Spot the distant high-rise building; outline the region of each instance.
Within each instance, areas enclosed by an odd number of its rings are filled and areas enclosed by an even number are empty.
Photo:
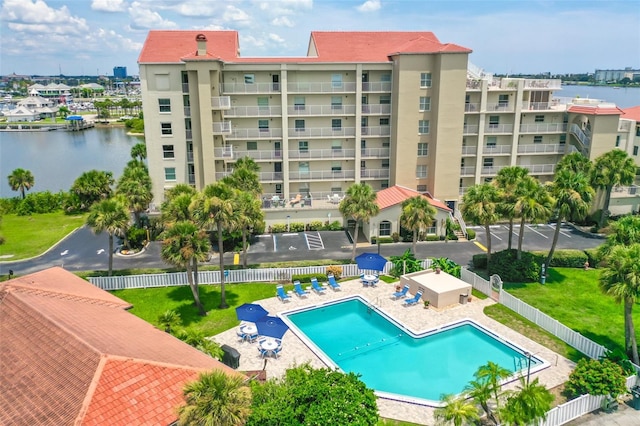
[[[115,78],[118,78],[123,79],[127,78],[127,68],[122,66],[117,66],[113,68],[113,74]]]

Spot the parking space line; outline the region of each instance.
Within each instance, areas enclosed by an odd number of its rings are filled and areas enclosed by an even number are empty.
[[[304,234],[308,249],[311,250],[319,250],[324,249],[324,245],[321,237],[319,233],[317,231],[315,234],[311,233],[307,233],[305,232]]]
[[[502,241],[502,238],[501,238],[494,233],[492,232],[490,232],[491,235],[497,239],[501,241]]]
[[[532,228],[530,225],[525,225],[525,227],[538,234],[547,239],[549,238],[545,235]]]
[[[572,238],[571,235],[568,234],[560,230],[560,234],[569,238]],[[547,226],[553,230],[555,232],[556,227],[555,225],[547,224]],[[561,226],[561,229],[562,229],[563,226]]]
[[[276,236],[274,233],[273,238],[274,253],[275,252],[277,251],[277,243]]]

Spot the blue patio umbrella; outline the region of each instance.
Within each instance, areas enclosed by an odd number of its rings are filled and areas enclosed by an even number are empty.
[[[283,320],[278,317],[270,316],[265,316],[255,322],[257,329],[259,335],[281,339],[284,334],[286,333],[289,328],[284,322]]]
[[[383,271],[387,261],[384,257],[376,253],[363,253],[354,258],[360,270],[368,270]]]
[[[246,303],[237,307],[236,310],[237,318],[242,321],[254,322],[268,314],[267,310],[262,307],[261,305],[257,304]]]

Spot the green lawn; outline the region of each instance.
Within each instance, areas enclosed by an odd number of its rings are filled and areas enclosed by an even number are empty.
[[[30,216],[18,216],[14,214],[3,215],[0,225],[0,233],[6,241],[0,247],[0,256],[10,256],[5,260],[16,260],[30,258],[42,254],[60,240],[85,223],[86,215],[66,215],[61,212],[42,214]]]
[[[588,338],[610,349],[619,348],[624,349],[624,328],[623,305],[615,302],[613,297],[605,295],[600,291],[598,284],[600,270],[596,269],[586,270],[571,268],[551,268],[545,286],[537,283],[519,284],[508,283],[504,286],[507,291],[527,303],[535,307]],[[636,306],[633,316],[637,334],[640,326],[640,306]]]

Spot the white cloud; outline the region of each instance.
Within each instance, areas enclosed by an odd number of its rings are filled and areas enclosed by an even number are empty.
[[[381,4],[380,0],[367,0],[366,2],[356,8],[361,12],[371,12],[379,10],[381,8]]]
[[[269,40],[282,44],[285,43],[285,40],[277,34],[271,33],[268,36]]]
[[[126,11],[127,7],[127,3],[123,0],[92,0],[91,8],[94,10],[106,12],[122,12]]]
[[[5,0],[0,11],[0,18],[8,23],[9,28],[16,31],[42,33],[48,30],[58,34],[75,34],[84,31],[88,31],[88,27],[85,19],[74,16],[72,16],[66,6],[56,9],[49,7],[44,1],[40,0],[31,1],[29,0]]]
[[[247,26],[251,24],[252,20],[251,16],[244,11],[232,5],[228,5],[225,10],[222,16],[222,20],[227,23],[234,24],[241,26]]]
[[[165,19],[158,13],[146,8],[142,3],[134,2],[129,9],[129,13],[132,21],[130,28],[134,30],[163,29],[170,29],[178,27],[175,22]]]
[[[173,5],[171,8],[181,15],[191,17],[211,17],[221,13],[224,4],[225,3],[207,0],[191,0],[186,2]]]
[[[286,16],[282,16],[280,17],[274,18],[271,22],[271,24],[277,26],[292,27],[294,26],[292,22]]]

